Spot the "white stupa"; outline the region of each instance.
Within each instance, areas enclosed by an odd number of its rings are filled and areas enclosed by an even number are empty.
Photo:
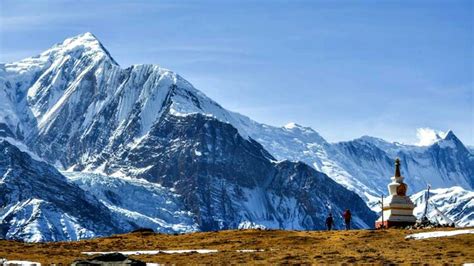
[[[416,222],[416,218],[413,214],[413,210],[415,207],[411,199],[407,195],[407,184],[403,183],[404,177],[400,173],[400,160],[397,158],[395,161],[395,168],[396,166],[395,175],[391,178],[392,182],[388,186],[389,196],[383,200],[382,213],[381,217],[376,221],[375,226],[377,228],[381,228],[382,226],[386,228],[393,227],[400,227],[405,226],[412,225]]]

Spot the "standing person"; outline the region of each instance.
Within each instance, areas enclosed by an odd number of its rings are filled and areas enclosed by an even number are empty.
[[[346,230],[350,230],[351,214],[350,210],[348,209],[347,208],[343,214],[343,216],[345,223]]]
[[[333,216],[332,218],[332,213],[329,213],[328,217],[326,218],[326,222],[327,230],[329,231],[331,230],[334,223]]]

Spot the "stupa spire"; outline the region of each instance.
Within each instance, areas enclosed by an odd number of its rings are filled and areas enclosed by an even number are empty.
[[[400,160],[398,157],[395,161],[395,168],[396,166],[395,173],[395,177],[401,177],[400,168]]]

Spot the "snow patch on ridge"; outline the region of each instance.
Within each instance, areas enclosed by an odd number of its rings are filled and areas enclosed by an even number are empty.
[[[283,127],[287,129],[292,129],[297,127],[301,127],[301,126],[293,122],[291,122],[287,124]]]

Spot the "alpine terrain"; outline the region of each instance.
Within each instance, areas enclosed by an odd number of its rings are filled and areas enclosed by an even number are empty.
[[[9,214],[1,219],[6,228],[3,237],[33,241],[75,239],[126,231],[139,227],[150,227],[161,232],[179,232],[260,227],[290,229],[320,229],[324,227],[324,219],[328,212],[342,213],[344,207],[353,210],[355,227],[370,227],[376,217],[362,199],[328,177],[303,163],[277,160],[249,135],[236,114],[229,112],[197,90],[177,74],[154,65],[135,65],[123,70],[93,35],[87,33],[66,40],[37,56],[14,63],[1,65],[2,133],[5,145],[12,146],[20,141],[26,152],[15,151],[31,161],[43,160],[40,167],[45,169],[44,186],[51,189],[23,195],[21,199],[11,198],[27,185],[34,186],[30,182],[22,183],[4,193],[8,199],[1,202],[2,209]],[[52,231],[50,225],[58,220],[41,211],[19,215],[10,205],[22,200],[36,206],[47,196],[47,203],[58,215],[71,216],[75,227],[88,229],[85,234],[65,234],[69,227],[57,224],[58,230]],[[5,163],[4,183],[8,185],[8,180],[23,179],[22,172],[30,172],[21,164],[14,168]],[[65,196],[78,197],[73,191],[87,195],[91,206],[71,203],[68,210],[60,204]],[[103,225],[92,220],[81,221],[72,210],[87,212],[104,220]],[[39,212],[52,220],[48,223],[35,222]],[[56,171],[53,178],[51,165],[66,172],[67,178]],[[24,226],[32,229],[20,234]]]
[[[411,198],[416,205],[416,207],[414,211],[416,216],[420,218],[426,213],[426,217],[433,221],[436,221],[441,224],[450,224],[455,223],[456,226],[461,226],[474,227],[474,192],[465,190],[460,187],[451,187],[453,188],[441,189],[436,189],[428,191],[426,190],[421,191],[411,196]],[[428,207],[425,203],[429,202]]]
[[[355,228],[373,227],[376,215],[368,206],[375,208],[376,197],[385,191],[393,170],[393,158],[400,157],[412,193],[425,188],[428,183],[436,188],[458,186],[471,191],[474,186],[474,156],[451,131],[430,147],[421,147],[391,143],[371,137],[363,137],[349,142],[329,143],[312,129],[293,124],[280,128],[258,123],[245,116],[226,110],[174,72],[155,65],[133,65],[123,70],[93,34],[86,33],[66,40],[40,54],[17,62],[0,65],[0,147],[2,151],[0,159],[0,237],[30,241],[73,240],[129,231],[139,227],[149,227],[161,232],[186,232],[241,228],[323,229],[325,216],[330,212],[335,213],[336,227],[342,223],[340,215],[346,207],[352,210]],[[466,201],[472,200],[472,195],[468,194]]]

